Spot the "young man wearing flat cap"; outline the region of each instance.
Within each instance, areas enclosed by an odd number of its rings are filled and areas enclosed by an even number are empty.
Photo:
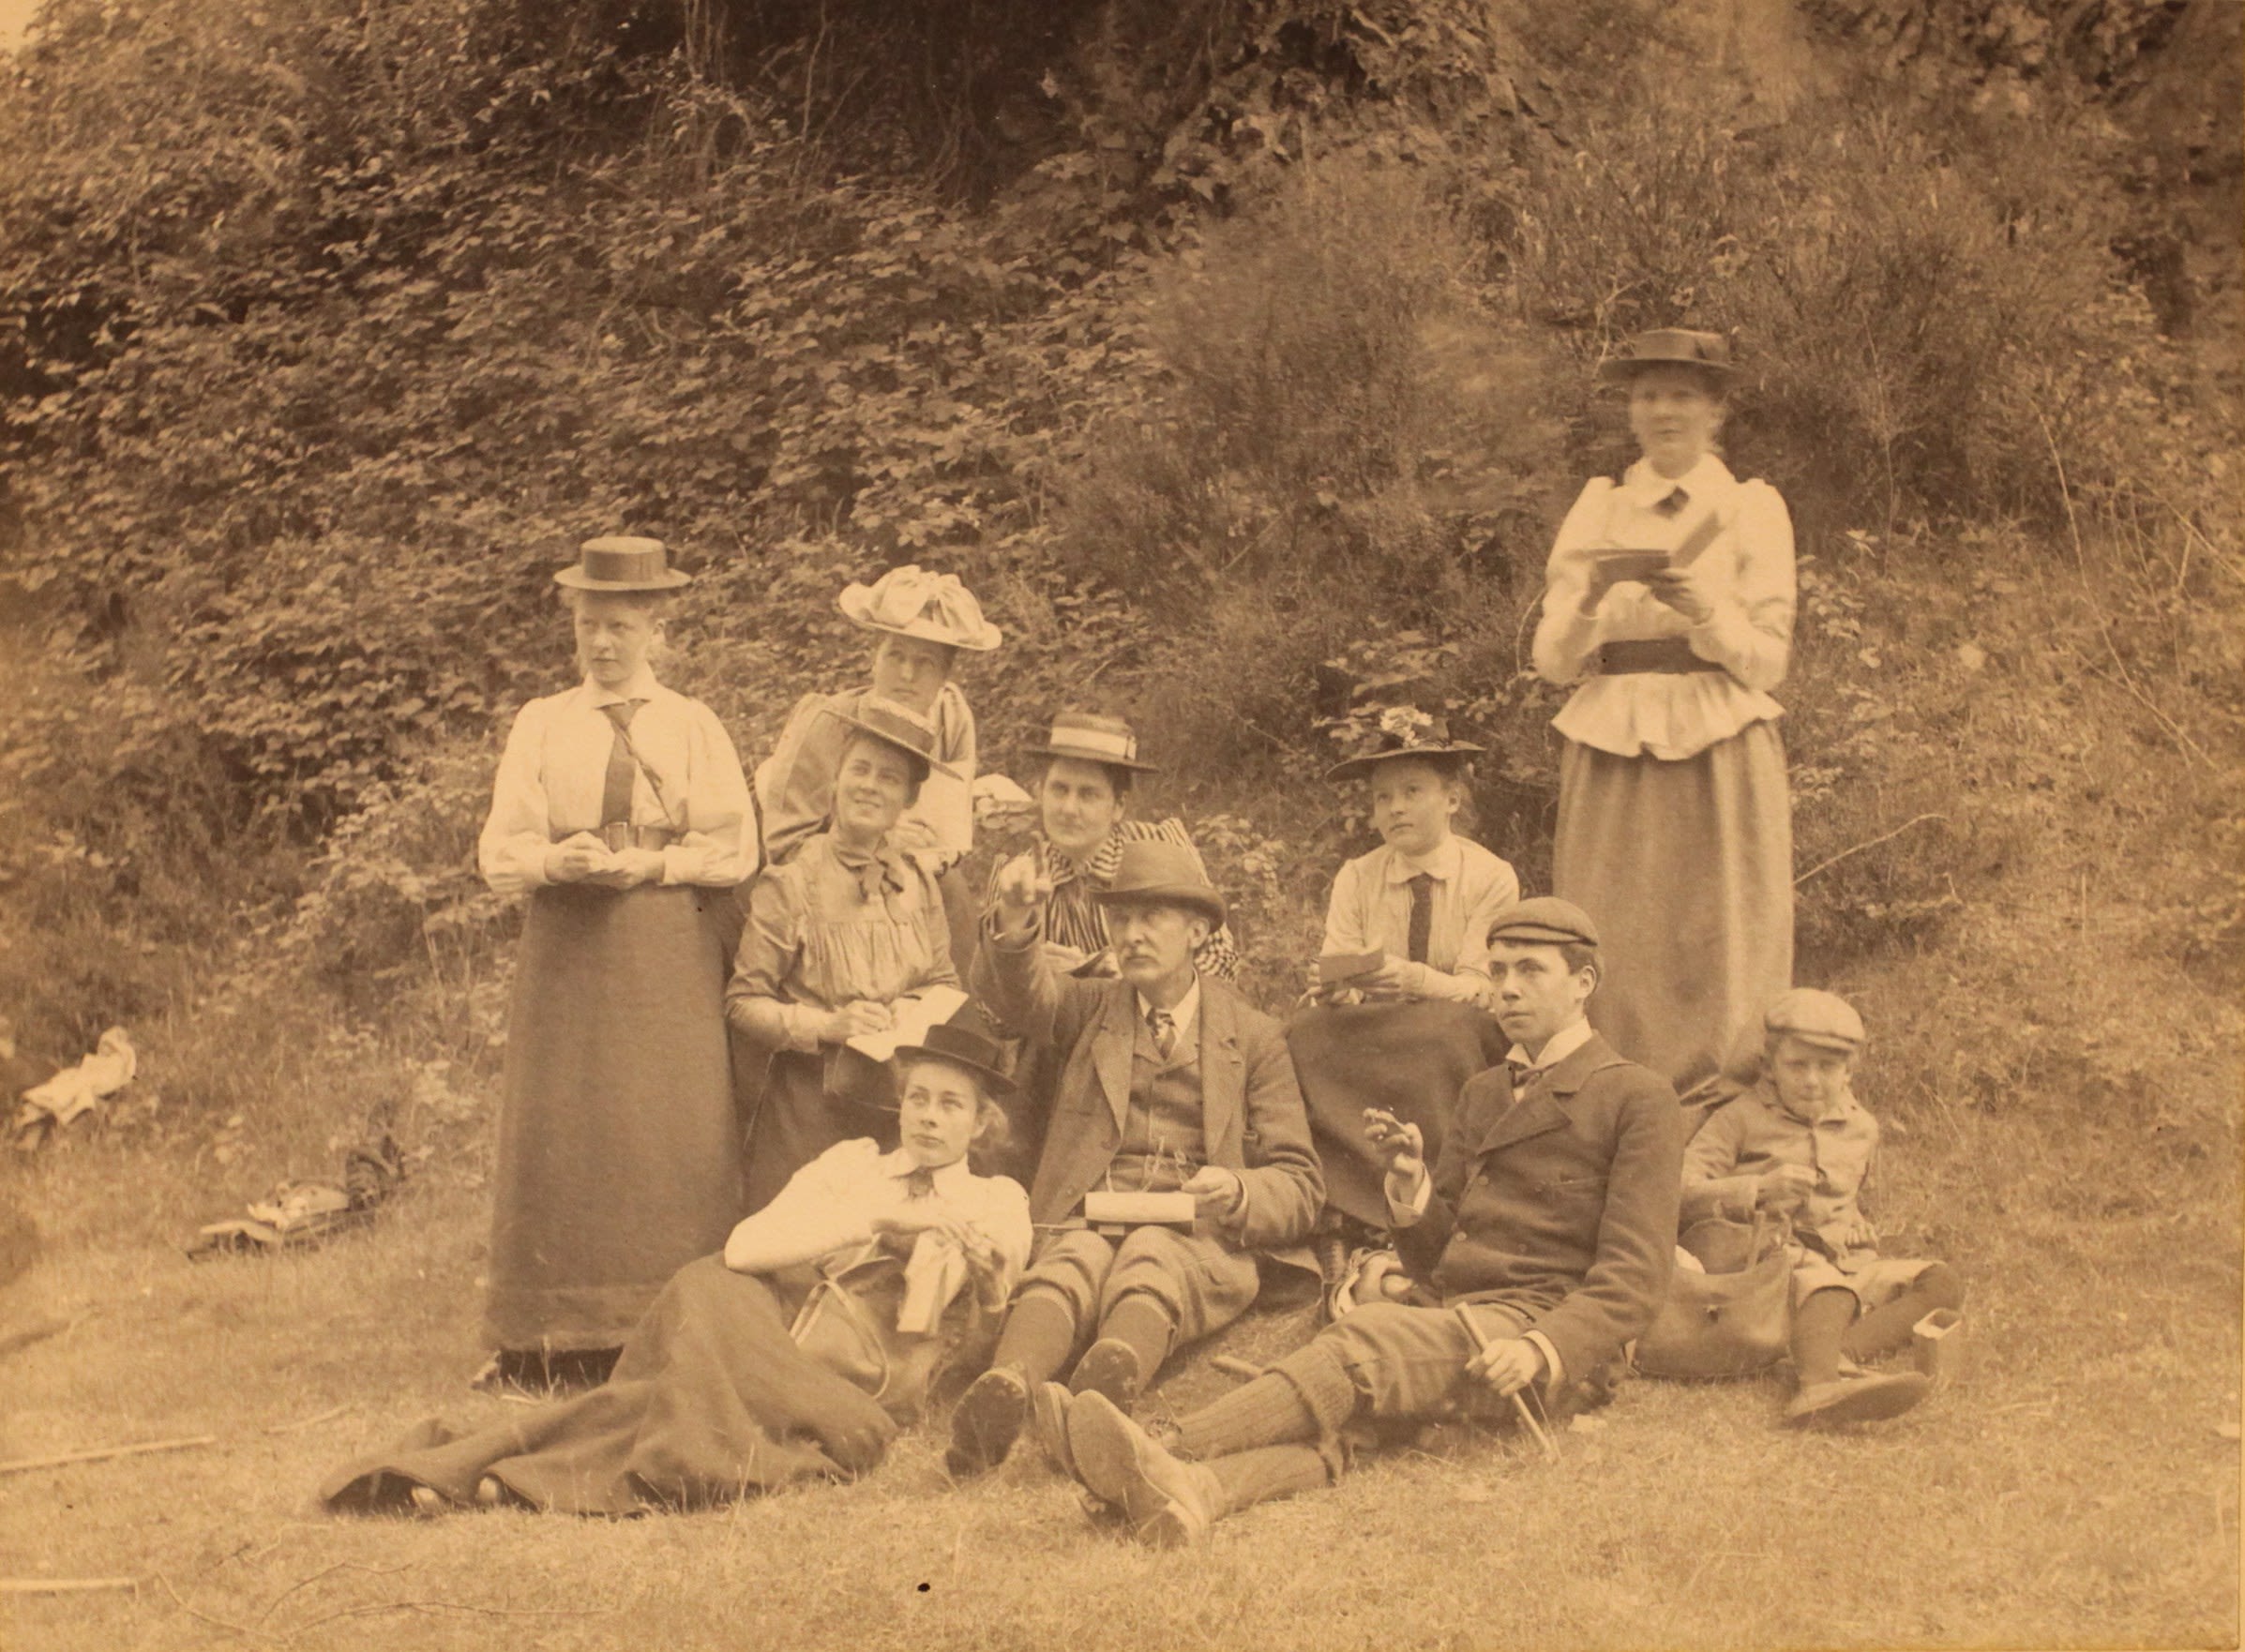
[[[1142,1540],[1169,1545],[1200,1536],[1214,1520],[1258,1501],[1326,1484],[1339,1470],[1335,1435],[1351,1419],[1424,1419],[1542,1408],[1564,1409],[1570,1395],[1650,1322],[1667,1284],[1675,1240],[1684,1120],[1670,1085],[1616,1052],[1589,1028],[1583,1010],[1597,983],[1597,934],[1587,915],[1567,902],[1544,897],[1513,905],[1491,931],[1491,970],[1499,1023],[1514,1043],[1506,1061],[1468,1082],[1431,1177],[1417,1128],[1367,1109],[1364,1130],[1388,1162],[1387,1191],[1398,1250],[1413,1282],[1409,1299],[1358,1306],[1251,1382],[1183,1419],[1159,1442],[1095,1392],[1039,1401],[1065,1419],[1049,1443],[1093,1496],[1120,1509]]]
[[[1052,885],[1033,856],[1019,856],[999,873],[978,971],[996,1020],[1065,1054],[1030,1197],[1040,1243],[1012,1301],[991,1364],[956,1408],[947,1462],[956,1474],[978,1473],[1003,1459],[1029,1416],[1033,1394],[1072,1366],[1074,1391],[1099,1393],[1122,1416],[1175,1345],[1211,1335],[1248,1308],[1259,1289],[1258,1254],[1293,1245],[1308,1235],[1324,1195],[1301,1093],[1280,1028],[1227,983],[1196,969],[1194,954],[1225,921],[1225,904],[1189,847],[1152,839],[1127,845],[1100,900],[1119,980],[1057,975],[1040,939]],[[1193,1209],[1186,1223],[1086,1225],[1087,1196],[1098,1193],[1185,1194]]]

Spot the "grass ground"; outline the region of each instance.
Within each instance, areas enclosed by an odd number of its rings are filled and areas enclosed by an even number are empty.
[[[1873,1432],[1798,1438],[1775,1427],[1782,1379],[1700,1388],[1639,1381],[1544,1464],[1511,1440],[1471,1436],[1368,1463],[1333,1492],[1259,1509],[1220,1527],[1204,1553],[1149,1554],[1090,1526],[1033,1451],[967,1490],[947,1485],[934,1432],[908,1436],[874,1476],[699,1514],[612,1524],[502,1511],[417,1521],[326,1517],[311,1497],[324,1474],[432,1413],[474,1424],[503,1404],[471,1393],[485,1194],[461,1165],[425,1172],[370,1230],[305,1257],[190,1265],[173,1246],[207,1212],[199,1184],[146,1149],[98,1141],[0,1172],[48,1231],[45,1260],[0,1301],[0,1321],[57,1317],[70,1327],[0,1362],[0,1459],[207,1433],[210,1448],[9,1476],[0,1505],[0,1570],[12,1577],[133,1577],[130,1592],[0,1599],[0,1644],[28,1648],[328,1647],[824,1645],[933,1647],[2236,1645],[2238,1632],[2238,1222],[2234,1135],[2149,1131],[2139,1094],[2061,1137],[2031,1083],[1993,1107],[1936,1079],[1933,1101],[1896,1112],[1887,1224],[1900,1240],[1951,1254],[1971,1282],[1967,1372],[1923,1410]],[[2177,1049],[2162,1078],[2223,1108],[2235,1013],[2208,999],[2199,1049]],[[1263,1358],[1303,1334],[1300,1315],[1251,1315],[1224,1344]],[[1158,1403],[1186,1406],[1230,1381],[1197,1359],[1173,1371]],[[1906,995],[1922,969],[1885,984],[1890,1016],[1923,1014]]]

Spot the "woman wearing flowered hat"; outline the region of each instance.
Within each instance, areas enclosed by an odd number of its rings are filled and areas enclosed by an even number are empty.
[[[664,545],[649,538],[608,537],[585,542],[577,563],[554,575],[571,612],[583,682],[565,693],[525,703],[510,728],[477,850],[481,873],[494,892],[529,897],[505,1047],[486,1326],[494,1379],[536,1384],[552,1375],[594,1375],[679,1266],[716,1248],[741,1213],[737,1132],[722,1008],[731,938],[723,920],[732,902],[709,896],[751,876],[759,864],[750,793],[731,743],[713,712],[656,683],[650,661],[663,636],[664,604],[689,578],[670,568]]]
[[[1592,479],[1567,517],[1551,555],[1533,662],[1553,683],[1580,684],[1554,723],[1565,739],[1554,852],[1554,892],[1590,910],[1605,931],[1606,971],[1591,1017],[1620,1051],[1666,1076],[1686,1098],[1714,1082],[1725,1053],[1768,1000],[1791,984],[1793,917],[1789,793],[1774,690],[1788,668],[1796,594],[1792,526],[1782,497],[1764,481],[1740,482],[1714,453],[1732,372],[1727,343],[1713,334],[1665,328],[1642,335],[1602,371],[1627,390],[1629,425],[1643,453],[1617,480]]]
[[[1384,1163],[1364,1141],[1363,1113],[1373,1106],[1415,1123],[1439,1149],[1442,1120],[1464,1082],[1500,1057],[1504,1043],[1490,1017],[1489,932],[1499,915],[1519,899],[1519,882],[1511,864],[1454,829],[1465,801],[1467,766],[1484,748],[1453,738],[1445,719],[1406,704],[1382,708],[1373,723],[1352,729],[1356,750],[1328,773],[1330,781],[1364,781],[1379,846],[1344,864],[1332,886],[1321,957],[1313,970],[1312,1002],[1288,1023],[1288,1036],[1327,1181],[1325,1232],[1346,1240],[1388,1226]],[[1330,1244],[1321,1264],[1333,1284],[1338,1261]]]
[[[832,826],[806,838],[788,863],[769,869],[754,887],[725,1004],[726,1016],[766,1067],[746,1145],[747,1206],[756,1210],[776,1194],[795,1172],[838,1142],[859,1135],[892,1136],[895,1118],[881,1111],[883,1096],[863,1094],[840,1052],[851,1038],[888,1031],[896,1000],[924,987],[958,985],[942,895],[934,874],[896,846],[896,825],[934,775],[950,773],[932,755],[940,740],[933,723],[905,705],[867,697],[848,712],[822,706],[818,716],[836,726],[836,773],[830,806]]]

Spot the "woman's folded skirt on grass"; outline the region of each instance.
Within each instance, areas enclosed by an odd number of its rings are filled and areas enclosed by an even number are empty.
[[[1589,1006],[1590,1020],[1620,1054],[1665,1076],[1682,1097],[1712,1082],[1735,1040],[1791,982],[1794,918],[1790,807],[1783,744],[1775,724],[1764,719],[1682,759],[1618,756],[1570,740],[1561,750],[1560,803],[1554,841],[1554,893],[1586,909],[1601,931],[1601,980]]]
[[[557,885],[533,894],[520,950],[505,1056],[486,1322],[487,1344],[501,1349],[562,1350],[618,1347],[673,1273],[689,1261],[720,1249],[742,1214],[741,1140],[722,1000],[740,912],[731,890],[647,886],[620,892],[586,885]]]
[[[896,1432],[896,1421],[861,1389],[803,1355],[788,1332],[795,1301],[785,1301],[766,1278],[728,1270],[720,1255],[708,1255],[679,1270],[649,1309],[605,1385],[569,1399],[530,1409],[509,1404],[500,1422],[463,1435],[430,1419],[388,1450],[340,1470],[320,1488],[323,1502],[340,1512],[403,1509],[409,1486],[428,1486],[453,1503],[472,1506],[487,1475],[517,1498],[544,1510],[600,1516],[701,1507],[807,1479],[836,1478],[872,1467]]]
[[[1422,1129],[1428,1164],[1439,1155],[1448,1113],[1466,1079],[1502,1059],[1507,1042],[1491,1017],[1474,1004],[1428,1000],[1307,1008],[1287,1025],[1288,1044],[1307,1107],[1314,1145],[1325,1175],[1327,1206],[1375,1229],[1389,1227],[1384,1165],[1364,1138],[1363,1111],[1379,1107]]]

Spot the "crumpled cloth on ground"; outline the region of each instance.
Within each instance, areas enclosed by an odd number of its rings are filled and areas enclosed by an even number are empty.
[[[23,1091],[14,1128],[21,1141],[69,1124],[90,1112],[130,1082],[137,1071],[138,1056],[125,1029],[113,1026],[101,1032],[96,1050],[72,1067],[63,1069],[43,1083]]]
[[[395,1139],[385,1129],[370,1146],[354,1149],[347,1155],[342,1181],[290,1180],[278,1183],[265,1199],[249,1204],[246,1216],[203,1225],[188,1253],[191,1260],[234,1254],[268,1254],[286,1249],[308,1249],[349,1229],[368,1224],[403,1178],[405,1162]]]

